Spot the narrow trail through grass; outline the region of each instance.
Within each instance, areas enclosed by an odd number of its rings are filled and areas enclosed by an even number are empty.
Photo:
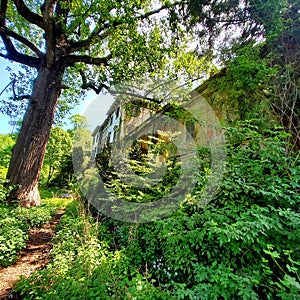
[[[7,299],[13,299],[13,295],[10,294],[10,292],[13,288],[14,284],[18,281],[21,276],[29,277],[32,273],[39,269],[43,269],[50,259],[50,251],[52,248],[52,240],[54,236],[54,230],[65,210],[61,208],[57,212],[49,222],[40,228],[31,228],[29,232],[29,238],[26,244],[26,248],[20,253],[17,261],[14,265],[4,268],[0,268],[0,300]]]

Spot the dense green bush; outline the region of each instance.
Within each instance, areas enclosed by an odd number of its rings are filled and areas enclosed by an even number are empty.
[[[8,182],[7,178],[6,180],[7,168],[0,165],[0,204],[3,203],[5,203],[7,197],[9,193],[12,188],[13,187],[7,187],[6,184]]]
[[[0,203],[3,203],[5,200],[8,194],[8,190],[5,186],[6,181],[7,182],[5,179],[1,178],[1,174],[0,175]],[[0,171],[1,172],[1,169]]]
[[[15,139],[16,137],[15,135],[7,134],[0,134],[0,186],[0,204],[5,202],[5,200],[11,188],[6,188],[5,185],[7,183],[6,176],[10,160],[11,154],[12,149],[15,143]]]
[[[204,209],[197,204],[205,182],[199,175],[199,182],[194,192],[185,200],[177,211],[167,218],[144,224],[129,224],[103,217],[97,224],[73,203],[68,209],[59,226],[51,262],[46,269],[40,271],[30,278],[19,283],[17,291],[27,299],[207,299],[299,299],[300,287],[300,210],[300,173],[299,152],[287,157],[285,149],[285,135],[279,130],[260,132],[250,122],[244,122],[233,128],[227,128],[227,169],[216,197]],[[199,154],[204,165],[202,171],[209,166],[207,151],[201,150]]]
[[[4,266],[2,267],[8,266],[14,263],[17,257],[18,252],[24,248],[25,247],[28,236],[23,230],[15,226],[15,224],[3,225],[2,221],[0,224],[0,266]],[[9,220],[5,220],[6,222]]]
[[[199,182],[195,191],[182,205],[180,209],[168,218],[153,223],[136,225],[128,225],[109,220],[105,227],[100,227],[99,233],[102,238],[107,238],[111,248],[121,249],[127,253],[132,265],[139,269],[142,274],[148,274],[159,287],[169,291],[178,299],[297,299],[300,292],[300,210],[300,167],[299,152],[291,156],[286,156],[285,145],[286,134],[279,130],[260,132],[249,122],[244,122],[233,128],[228,128],[226,132],[228,142],[227,153],[227,169],[217,196],[206,208],[202,209],[197,205],[204,182]],[[114,238],[109,237],[109,231]]]
[[[100,241],[97,237],[97,227],[100,225],[96,223],[90,217],[86,215],[78,203],[74,202],[67,206],[66,212],[58,226],[53,250],[51,254],[52,258],[46,269],[39,271],[28,279],[22,279],[17,285],[17,291],[25,299],[119,299],[167,299],[172,299],[168,291],[164,292],[154,286],[131,265],[126,251],[109,251],[106,241]]]
[[[111,156],[111,151],[110,147],[105,147],[102,153],[96,156],[96,160],[99,173],[107,188],[117,197],[129,202],[151,202],[170,194],[174,185],[177,183],[182,170],[179,161],[177,161],[174,144],[166,142],[165,140],[172,141],[170,133],[165,135],[160,132],[160,136],[148,136],[146,140],[138,140],[128,152],[128,158],[122,157],[122,166],[123,170],[129,170],[132,172],[124,172],[116,171],[109,160]],[[151,174],[160,174],[164,177],[157,181],[151,180]],[[146,155],[144,148],[147,148]],[[137,176],[139,181],[136,181]]]
[[[11,134],[0,134],[0,158],[1,156],[0,166],[5,167],[3,168],[8,168],[9,162],[10,162],[11,152],[14,145],[15,144],[16,136]]]
[[[39,207],[34,207],[30,209],[19,207],[9,207],[1,204],[0,209],[0,266],[6,266],[10,265],[15,262],[16,259],[19,252],[25,247],[28,236],[28,232],[29,228],[34,227],[41,227],[45,223],[49,221],[55,212],[55,208],[51,205],[43,205]]]

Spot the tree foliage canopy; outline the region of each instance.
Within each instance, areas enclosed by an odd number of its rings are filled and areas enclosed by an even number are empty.
[[[147,72],[160,70],[166,63],[165,56],[175,50],[175,46],[180,38],[180,34],[174,35],[169,35],[169,23],[172,23],[172,10],[185,7],[185,2],[176,1],[160,1],[155,5],[150,1],[127,1],[120,3],[116,1],[44,1],[27,1],[12,1],[2,0],[1,5],[1,34],[3,46],[1,56],[38,70],[42,63],[48,65],[59,64],[70,70],[64,74],[64,81],[74,88],[73,85],[78,87],[78,76],[82,77],[81,87],[93,90],[98,93],[103,89],[109,87],[111,83],[141,75]]]

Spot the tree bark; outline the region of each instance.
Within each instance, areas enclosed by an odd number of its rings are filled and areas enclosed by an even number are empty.
[[[37,77],[34,83],[32,95],[29,103],[16,144],[13,149],[12,156],[7,176],[9,180],[9,185],[14,187],[8,198],[8,201],[17,200],[21,206],[26,207],[36,206],[40,204],[40,197],[38,189],[38,184],[46,147],[54,117],[58,99],[60,93],[63,70],[63,66],[57,64],[53,65],[49,68],[45,64],[41,64]]]

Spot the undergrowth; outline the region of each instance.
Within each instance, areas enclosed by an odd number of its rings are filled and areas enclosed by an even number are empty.
[[[198,204],[206,180],[200,181],[191,195],[185,199],[178,210],[168,217],[157,221],[143,224],[133,224],[117,221],[100,215],[97,223],[78,202],[71,202],[58,227],[51,261],[47,268],[36,273],[28,279],[22,279],[17,286],[17,291],[26,299],[207,299],[271,299],[298,300],[300,292],[300,154],[286,155],[285,141],[286,135],[279,130],[259,132],[250,122],[240,123],[238,128],[228,128],[226,132],[227,138],[227,167],[222,183],[215,198],[203,209]],[[207,167],[207,155],[199,150],[199,155],[205,155],[204,161]]]
[[[4,267],[8,266],[12,264],[16,261],[18,254],[26,245],[26,241],[28,238],[28,232],[29,228],[34,227],[40,227],[51,219],[56,210],[54,206],[50,204],[43,204],[38,207],[33,207],[29,209],[17,206],[8,206],[2,203],[0,206],[0,266]]]
[[[26,299],[119,299],[154,299],[172,299],[168,291],[163,292],[159,289],[155,288],[152,284],[146,277],[139,273],[138,269],[131,265],[130,260],[125,250],[110,251],[107,242],[99,240],[98,233],[100,224],[94,221],[91,216],[86,213],[80,202],[74,201],[67,206],[65,213],[56,229],[57,231],[51,256],[51,260],[46,269],[40,270],[28,279],[22,279],[17,285],[16,292]]]

